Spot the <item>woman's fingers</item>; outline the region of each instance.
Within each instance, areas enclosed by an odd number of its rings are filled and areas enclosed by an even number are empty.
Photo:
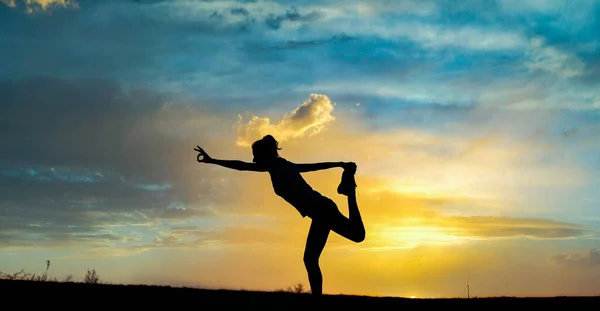
[[[207,162],[205,161],[208,157],[209,158],[205,151],[199,146],[197,144],[196,148],[193,149],[198,152],[197,159],[198,162]]]
[[[193,149],[198,152],[202,155],[205,156],[206,154],[206,153],[201,147],[197,146],[195,146],[197,147]]]

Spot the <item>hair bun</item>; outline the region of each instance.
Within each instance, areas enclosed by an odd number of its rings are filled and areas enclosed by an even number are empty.
[[[275,138],[271,135],[267,135],[262,138],[262,139],[269,142],[273,142],[276,143],[276,142]]]
[[[266,135],[261,139],[264,141],[272,145],[277,149],[279,149],[277,140],[271,135]]]

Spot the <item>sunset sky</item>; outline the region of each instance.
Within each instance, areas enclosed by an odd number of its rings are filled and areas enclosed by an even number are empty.
[[[325,294],[434,297],[463,297],[469,280],[472,296],[600,295],[600,1],[588,0],[379,0],[375,1],[315,0],[292,1],[108,0],[0,0],[0,271],[43,273],[50,259],[50,275],[63,280],[68,274],[80,281],[87,269],[95,268],[103,281],[124,284],[152,284],[273,291],[298,283],[309,285],[301,256],[310,222],[274,193],[267,173],[241,172],[196,162],[195,145],[201,145],[213,158],[252,161],[250,144],[267,133],[281,142],[280,155],[293,162],[357,162],[357,197],[368,235],[359,245],[332,233],[321,258]],[[341,168],[303,174],[314,189],[334,200],[343,214],[348,215],[346,197],[336,194]]]

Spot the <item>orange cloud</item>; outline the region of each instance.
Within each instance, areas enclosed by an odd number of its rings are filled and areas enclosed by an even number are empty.
[[[326,95],[318,94],[311,94],[309,98],[290,113],[283,116],[281,120],[273,124],[269,118],[253,116],[250,121],[245,122],[240,115],[237,127],[238,136],[237,141],[238,146],[249,146],[256,140],[268,134],[275,136],[281,142],[294,138],[301,137],[305,135],[312,136],[322,131],[326,125],[335,120],[331,113],[334,110],[335,106]]]
[[[79,8],[78,3],[74,0],[23,0],[26,8],[26,12],[30,14],[37,10],[45,11],[52,7],[68,7]],[[10,7],[16,7],[16,0],[0,0],[0,2]]]

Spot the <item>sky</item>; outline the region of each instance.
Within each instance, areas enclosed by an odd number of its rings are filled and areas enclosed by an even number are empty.
[[[50,259],[49,275],[61,279],[69,275],[80,281],[88,268],[96,270],[102,281],[117,284],[149,284],[272,291],[308,281],[301,257],[310,222],[274,193],[267,173],[241,172],[196,162],[195,145],[201,145],[212,158],[252,161],[250,143],[270,133],[281,143],[280,156],[297,163],[352,161],[357,163],[357,197],[368,235],[363,243],[354,243],[332,233],[320,261],[324,277],[324,293],[379,296],[461,297],[469,282],[472,296],[600,295],[600,105],[600,1],[586,0],[438,0],[353,1],[331,0],[277,1],[121,0],[0,0],[0,272],[44,273]],[[346,197],[335,193],[342,171],[338,168],[303,174],[313,188],[335,201],[342,214],[348,215]]]

